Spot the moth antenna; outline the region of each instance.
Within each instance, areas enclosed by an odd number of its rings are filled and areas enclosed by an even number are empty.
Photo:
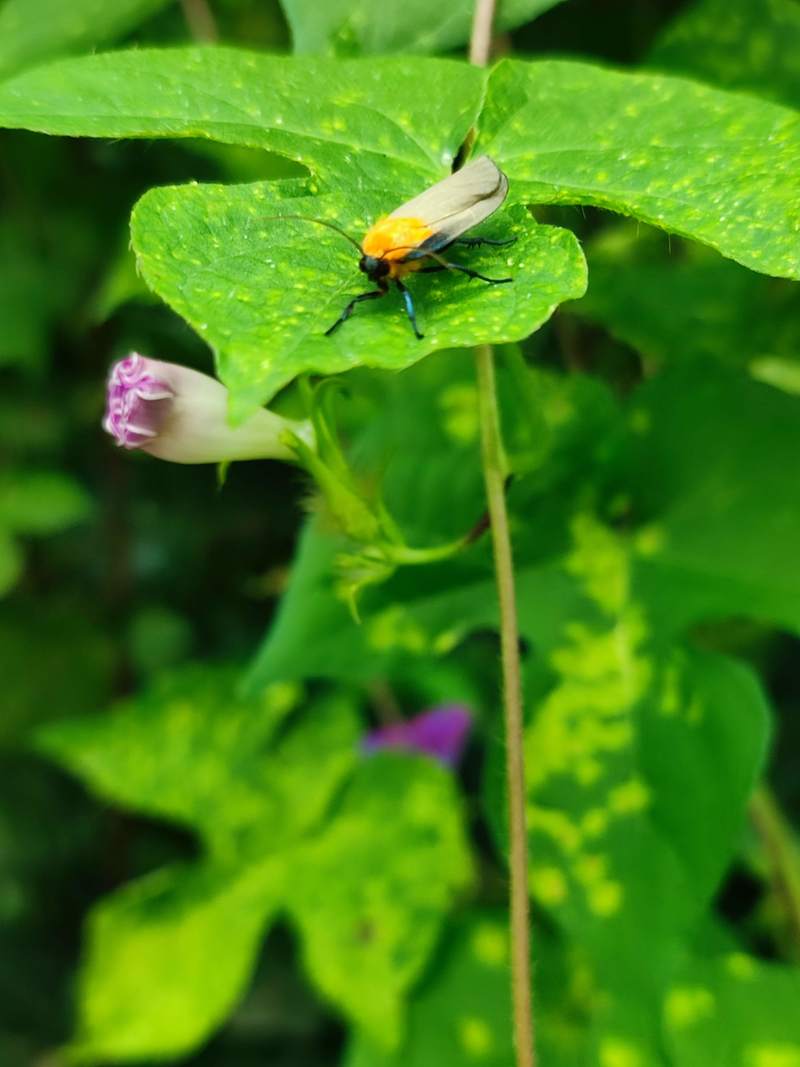
[[[325,227],[337,233],[348,241],[362,254],[362,249],[359,243],[342,229],[330,221],[314,217],[305,216],[294,214],[289,214],[285,215],[258,216],[266,221],[272,220],[277,221],[288,219],[314,223]]]

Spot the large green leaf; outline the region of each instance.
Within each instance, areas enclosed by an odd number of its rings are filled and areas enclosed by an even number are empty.
[[[393,1046],[400,1038],[406,992],[426,963],[455,892],[469,881],[471,865],[454,778],[431,759],[384,755],[365,760],[359,755],[358,726],[351,699],[342,692],[321,697],[286,720],[299,694],[294,686],[274,686],[245,702],[232,693],[233,670],[205,667],[177,671],[111,714],[45,726],[36,736],[37,748],[83,779],[98,795],[148,814],[177,821],[200,832],[209,855],[193,866],[159,871],[103,901],[92,915],[79,993],[79,1028],[69,1053],[79,1061],[104,1062],[179,1055],[195,1047],[229,1012],[247,980],[263,929],[276,910],[288,912],[300,931],[310,977],[326,997],[380,1041]]]
[[[756,275],[700,246],[686,245],[670,248],[664,235],[628,223],[608,229],[586,247],[591,285],[585,297],[569,307],[573,313],[604,326],[611,334],[635,348],[651,366],[684,358],[715,359],[750,367],[752,374],[789,385],[799,376],[798,357],[800,350],[800,287],[791,282]]]
[[[108,43],[130,31],[146,18],[173,0],[114,0],[110,3],[105,0],[72,0],[68,5],[57,0],[5,0],[0,9],[0,77],[6,78],[21,68],[61,55],[89,50]]]
[[[348,61],[268,56],[224,47],[127,51],[58,62],[20,76],[0,87],[0,125],[77,136],[122,137],[199,137],[275,151],[311,168],[319,177],[353,195],[367,194],[376,187],[409,194],[447,172],[479,109],[485,74],[466,64],[434,59],[404,59],[400,70],[396,60],[378,58]],[[405,91],[397,92],[400,78]]]
[[[96,792],[116,803],[185,824],[200,831],[208,848],[219,855],[258,855],[294,840],[320,818],[337,786],[351,770],[357,757],[358,724],[349,700],[332,698],[318,704],[293,727],[271,742],[277,727],[299,696],[292,687],[277,685],[246,701],[236,697],[236,671],[196,667],[175,672],[107,716],[72,719],[46,727],[37,735],[37,747],[87,781]]]
[[[665,76],[619,73],[580,63],[503,61],[492,72],[479,126],[478,151],[485,151],[498,160],[509,175],[513,197],[527,202],[592,204],[627,214],[705,243],[758,272],[800,278],[800,246],[797,221],[800,210],[800,190],[795,178],[800,162],[800,120],[790,110],[744,96],[720,92],[692,82]]]
[[[664,632],[676,633],[693,623],[719,617],[744,616],[799,630],[800,579],[796,551],[800,529],[800,490],[789,459],[800,452],[800,404],[797,399],[721,365],[695,363],[673,367],[644,386],[634,397],[629,412],[630,433],[619,450],[620,488],[637,529],[633,535],[636,548],[636,585]]]
[[[677,1067],[706,1067],[710,1064],[723,1064],[727,1067],[797,1067],[800,1063],[800,1025],[796,1008],[800,994],[800,973],[798,969],[765,963],[743,953],[735,952],[715,960],[689,962],[677,974],[664,1002],[664,1028],[672,1063]]]
[[[311,842],[292,867],[292,888],[286,904],[304,936],[304,956],[308,972],[317,986],[383,1048],[396,1048],[402,1036],[404,998],[428,959],[455,891],[463,889],[470,879],[471,863],[452,775],[428,759],[385,754],[370,758],[354,776],[335,818],[315,841]]]
[[[172,1058],[193,1049],[219,1025],[240,997],[249,976],[262,932],[279,903],[283,889],[283,869],[268,861],[249,871],[167,868],[127,886],[100,902],[90,917],[79,984],[77,1030],[68,1054],[70,1062],[89,1063],[140,1061],[146,1057]]]
[[[662,641],[659,619],[635,587],[635,555],[626,539],[587,515],[577,515],[572,524],[573,547],[561,565],[566,584],[549,588],[548,598],[562,601],[562,619],[552,606],[545,612],[526,603],[526,592],[520,593],[521,611],[536,653],[530,684],[532,708],[525,737],[532,894],[589,953],[603,983],[621,990],[629,981],[645,979],[653,997],[670,972],[672,948],[702,914],[729,863],[744,822],[747,800],[763,765],[768,724],[765,702],[753,672],[722,657],[688,652]],[[488,776],[489,813],[502,841],[505,837],[500,770]],[[499,744],[493,751],[493,766],[503,758]]]
[[[800,107],[800,6],[793,0],[700,0],[680,13],[659,37],[648,58],[648,65],[698,78],[725,88],[748,91],[760,96],[766,96],[795,108]]]
[[[292,32],[295,51],[301,53],[333,51],[345,53],[436,52],[458,47],[469,40],[474,6],[473,0],[451,0],[447,3],[432,7],[428,0],[384,0],[379,5],[370,0],[326,0],[325,4],[314,0],[281,0]],[[526,22],[552,7],[561,0],[504,0],[497,8],[497,29],[509,30]]]
[[[345,1061],[346,1067],[427,1067],[434,1064],[446,1064],[450,1067],[469,1067],[478,1061],[486,1067],[505,1067],[513,1061],[513,1045],[509,1023],[511,1009],[508,958],[508,936],[503,913],[486,912],[463,919],[449,929],[435,964],[415,995],[410,1013],[406,1040],[396,1052],[390,1054],[360,1033],[353,1038]]]
[[[361,309],[331,337],[324,336],[351,297],[375,287],[357,269],[358,255],[341,237],[323,228],[296,220],[276,221],[275,215],[296,214],[333,220],[346,231],[360,238],[372,221],[397,205],[397,195],[389,186],[353,197],[333,194],[287,200],[275,198],[269,182],[252,186],[159,188],[148,193],[133,212],[132,235],[140,269],[149,285],[189,321],[217,351],[220,376],[240,400],[260,403],[297,375],[306,372],[332,374],[361,364],[400,370],[437,349],[481,342],[520,340],[538,328],[562,301],[582,295],[585,287],[585,266],[577,242],[567,230],[535,226],[521,208],[505,212],[493,220],[486,232],[504,239],[515,236],[517,242],[512,248],[455,254],[451,257],[492,277],[513,277],[513,283],[491,287],[450,272],[410,280],[424,341],[413,336],[398,293]]]

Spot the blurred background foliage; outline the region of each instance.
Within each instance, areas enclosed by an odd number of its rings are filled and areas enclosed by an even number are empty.
[[[485,555],[396,578],[370,596],[358,628],[329,586],[335,541],[317,518],[302,530],[307,483],[277,463],[236,464],[219,490],[212,469],[175,466],[116,451],[99,430],[109,363],[131,350],[209,370],[208,350],[188,326],[148,294],[135,272],[126,230],[133,203],[152,186],[192,180],[234,182],[295,176],[301,168],[269,154],[202,142],[100,142],[2,131],[0,145],[0,1056],[3,1067],[53,1067],[66,1041],[83,1062],[148,1064],[170,1057],[198,1067],[509,1065],[495,612]],[[501,352],[501,385],[508,424],[530,718],[527,734],[542,1065],[796,1067],[799,1063],[800,870],[792,826],[800,816],[799,731],[800,537],[800,301],[795,283],[756,275],[708,250],[593,209],[547,208],[536,216],[575,231],[589,258],[590,290],[524,344]],[[55,57],[107,47],[214,40],[274,51],[463,53],[472,4],[286,0],[116,0],[5,0],[0,6],[0,77]],[[507,0],[500,25],[499,53],[572,57],[673,72],[798,107],[800,7],[794,0]],[[382,478],[387,501],[413,543],[451,538],[480,519],[474,387],[465,353],[441,354],[399,376],[362,370],[348,376],[341,421],[356,463]],[[473,740],[456,779],[422,758],[358,758],[358,737],[371,723],[443,702],[465,702],[477,717]],[[591,792],[596,751],[611,752],[611,781]],[[588,788],[567,789],[565,767]],[[231,696],[246,675],[250,695]]]

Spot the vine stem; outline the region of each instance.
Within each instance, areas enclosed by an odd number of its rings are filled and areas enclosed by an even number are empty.
[[[523,738],[523,717],[519,643],[512,552],[505,492],[505,465],[497,399],[494,354],[491,345],[481,345],[475,351],[478,384],[484,478],[491,526],[500,614],[500,627],[506,748],[506,768],[510,854],[510,903],[511,971],[516,1067],[535,1067],[534,1025],[531,989],[531,942],[528,885],[528,856]]]
[[[506,769],[509,829],[511,974],[514,1040],[517,1067],[536,1067],[531,974],[531,938],[528,881],[528,852],[523,732],[523,709],[519,641],[512,549],[505,492],[506,468],[497,391],[493,346],[481,345],[475,349],[484,478],[492,539],[500,616],[503,703],[506,741]],[[496,0],[475,0],[470,49],[470,63],[485,67],[489,60]]]

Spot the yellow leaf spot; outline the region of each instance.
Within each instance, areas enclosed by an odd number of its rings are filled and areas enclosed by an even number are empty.
[[[578,881],[585,885],[596,885],[604,880],[608,866],[608,857],[600,854],[582,856],[575,862],[575,874]]]
[[[458,643],[461,637],[461,632],[452,628],[451,630],[444,631],[437,635],[433,642],[433,651],[435,655],[444,655],[450,652]]]
[[[531,870],[529,877],[530,892],[543,904],[553,906],[563,903],[567,896],[568,892],[567,882],[562,871],[555,867],[542,867]]]
[[[565,562],[567,571],[584,580],[586,594],[610,614],[618,613],[625,604],[628,594],[629,567],[626,551],[614,533],[589,514],[576,515],[571,524],[571,532],[574,542],[574,549]]]
[[[800,1045],[793,1043],[773,1043],[775,1044],[753,1045],[749,1046],[744,1050],[743,1061],[744,1067],[800,1067]]]
[[[641,528],[637,533],[633,541],[636,552],[640,555],[647,557],[653,556],[663,550],[665,541],[665,535],[663,527],[655,524],[651,524]]]
[[[439,406],[442,412],[442,421],[445,432],[458,443],[468,444],[478,439],[479,427],[478,395],[476,386],[466,383],[457,383],[447,387],[439,396]]]
[[[394,648],[399,648],[414,653],[420,653],[426,650],[428,644],[425,633],[400,605],[394,605],[374,616],[367,626],[367,638],[372,647],[380,651],[387,651]]]
[[[709,990],[702,987],[676,987],[668,993],[665,1001],[664,1012],[667,1025],[675,1029],[684,1029],[714,1014],[715,1007],[715,998]]]
[[[630,426],[632,431],[637,434],[642,435],[646,433],[650,430],[651,422],[650,414],[643,409],[636,409],[631,413],[630,420]]]
[[[492,1051],[494,1044],[493,1034],[489,1025],[484,1019],[476,1016],[469,1016],[459,1020],[458,1026],[460,1043],[468,1055],[477,1059],[486,1058]]]
[[[623,890],[620,883],[611,881],[605,881],[589,889],[587,896],[589,908],[595,914],[601,917],[606,918],[617,912],[621,906],[623,895]]]
[[[580,831],[577,825],[563,812],[530,804],[527,814],[528,826],[530,831],[537,830],[556,841],[568,853],[573,853],[578,849],[581,839]]]
[[[757,963],[753,958],[743,953],[731,953],[726,958],[725,963],[726,967],[730,974],[739,979],[744,980],[748,980],[754,978],[757,972]]]
[[[631,778],[629,781],[611,790],[609,796],[610,807],[615,813],[620,815],[636,813],[645,809],[650,804],[650,792],[647,786],[638,778]]]
[[[588,837],[598,837],[605,833],[608,827],[609,821],[609,814],[606,810],[599,808],[589,810],[584,816],[581,825],[584,834]]]
[[[615,1038],[609,1038],[602,1041],[599,1051],[599,1058],[601,1067],[644,1067],[644,1062],[639,1051],[631,1042]]]
[[[471,943],[474,954],[479,961],[487,966],[494,967],[499,967],[506,962],[508,954],[506,930],[495,923],[481,922],[473,933]]]
[[[660,703],[660,711],[663,716],[670,717],[677,715],[681,707],[680,676],[679,663],[671,662],[664,671]]]

